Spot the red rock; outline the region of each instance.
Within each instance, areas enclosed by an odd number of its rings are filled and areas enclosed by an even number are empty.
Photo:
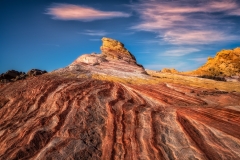
[[[101,159],[105,160],[110,159],[201,159],[240,159],[240,92],[226,92],[206,89],[171,83],[145,84],[112,82],[90,78],[76,78],[75,74],[86,74],[91,73],[94,66],[81,61],[60,70],[35,77],[31,77],[26,80],[0,85],[0,159]],[[99,65],[122,73],[127,72],[127,67],[120,71],[123,66],[115,66],[116,64],[123,65],[122,61],[116,60],[112,61],[102,61]],[[131,65],[130,70],[137,66]]]

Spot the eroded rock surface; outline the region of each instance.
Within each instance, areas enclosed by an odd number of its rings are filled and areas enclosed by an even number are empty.
[[[127,84],[89,79],[69,78],[48,74],[37,77],[30,78],[24,81],[18,81],[11,84],[6,84],[0,88],[0,159],[88,159],[176,159],[240,159],[240,151],[240,93],[231,93],[213,90],[203,90],[203,89],[168,83],[162,83],[154,85],[141,85]]]
[[[103,44],[100,48],[102,52],[102,54],[106,56],[107,58],[111,59],[115,59],[119,60],[120,59],[133,64],[136,64],[136,60],[134,56],[126,49],[122,43],[116,40],[109,38],[104,37],[103,39],[102,37]]]
[[[240,48],[236,48],[232,50],[223,50],[219,52],[218,52],[214,58],[210,57],[208,59],[206,63],[207,64],[205,64],[196,70],[192,72],[188,72],[191,74],[201,75],[218,76],[222,76],[226,77],[233,76],[240,76]]]
[[[72,64],[73,65],[78,65],[84,63],[90,65],[98,65],[103,62],[107,62],[106,57],[100,54],[93,53],[91,54],[85,54],[77,58]]]
[[[48,159],[56,160],[75,159],[83,160],[96,159],[106,160],[110,159],[143,160],[175,160],[196,159],[201,160],[240,159],[240,92],[227,92],[222,90],[194,87],[187,84],[172,83],[165,81],[153,82],[147,74],[141,73],[141,67],[121,59],[113,59],[104,54],[93,54],[80,57],[68,67],[36,77],[30,77],[25,80],[0,85],[0,159],[6,160],[27,159],[43,160]],[[110,77],[118,73],[120,78],[136,76],[132,83],[113,80],[103,80],[94,78],[93,73],[104,74]],[[143,79],[145,83],[138,83],[139,78]],[[210,80],[200,80],[207,84]]]
[[[147,74],[142,65],[137,64],[135,57],[127,50],[121,42],[108,38],[103,37],[102,40],[103,44],[100,48],[102,52],[101,54],[91,53],[93,54],[86,54],[82,55],[76,59],[73,63],[66,67],[55,71],[56,72],[70,72],[74,71],[76,74],[80,74],[84,71],[90,75],[96,74],[116,76],[126,78],[132,77],[136,77],[147,78]]]

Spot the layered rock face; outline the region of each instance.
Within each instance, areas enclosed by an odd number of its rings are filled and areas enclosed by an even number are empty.
[[[100,49],[101,49],[103,55],[110,59],[115,59],[119,60],[120,59],[133,64],[136,64],[136,60],[134,56],[126,49],[122,43],[113,39],[107,38],[103,37],[105,38],[102,38],[103,44]]]
[[[134,160],[138,159],[181,160],[190,159],[209,160],[232,159],[236,160],[240,159],[240,92],[229,92],[212,89],[207,89],[174,83],[166,82],[150,83],[150,76],[139,72],[132,74],[134,67],[140,71],[142,67],[122,59],[115,59],[103,54],[82,55],[68,67],[36,77],[31,77],[25,80],[0,85],[0,159],[34,159],[38,160],[51,159],[55,160],[76,159],[82,160],[89,159],[98,160],[119,159]],[[137,83],[137,78],[132,83],[110,80],[101,80],[88,76],[99,71],[101,73],[111,73],[105,77],[119,73],[122,78],[134,75],[144,79],[144,83]],[[123,63],[132,68],[125,70]],[[100,66],[108,67],[100,70]],[[87,75],[82,78],[78,75]],[[113,66],[117,64],[123,66]]]
[[[214,58],[210,57],[208,58],[207,62],[203,66],[192,72],[194,74],[202,75],[219,76],[240,76],[240,48],[236,48],[232,50],[223,50],[217,53],[215,57]]]
[[[83,55],[78,58],[71,64],[67,67],[63,69],[57,70],[61,72],[65,69],[65,72],[69,70],[74,71],[78,70],[82,72],[83,70],[89,73],[90,75],[95,74],[111,75],[121,77],[126,77],[124,78],[131,77],[146,77],[146,73],[144,69],[141,65],[137,64],[135,57],[127,50],[121,42],[108,38],[103,37],[102,40],[103,44],[100,48],[102,52],[101,54],[91,53],[93,54],[87,54]]]
[[[141,85],[127,84],[89,79],[69,78],[48,74],[42,76],[30,78],[24,81],[18,81],[11,84],[7,84],[0,88],[0,159],[54,159],[58,160],[65,159],[134,159],[202,159],[240,159],[240,151],[240,94],[209,90],[167,83],[162,83],[154,85]]]

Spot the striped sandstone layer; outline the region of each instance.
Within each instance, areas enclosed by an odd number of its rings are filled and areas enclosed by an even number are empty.
[[[82,160],[87,159],[100,159],[104,160],[113,159],[119,160],[124,159],[129,160],[144,159],[148,160],[157,159],[161,160],[186,159],[212,160],[227,159],[240,159],[240,92],[233,92],[192,86],[188,83],[184,84],[177,80],[171,81],[158,77],[153,78],[147,74],[142,66],[137,64],[133,59],[129,61],[129,57],[114,59],[102,53],[81,56],[69,66],[37,77],[31,77],[27,79],[0,85],[0,159],[14,160],[19,159],[33,159],[38,160],[51,159],[55,160],[76,159]],[[187,80],[187,76],[182,76],[181,82]],[[211,81],[201,79],[200,84]]]

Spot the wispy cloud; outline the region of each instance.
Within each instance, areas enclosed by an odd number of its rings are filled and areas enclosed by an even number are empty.
[[[201,63],[207,62],[207,58],[205,57],[202,57],[198,58],[192,58],[187,60],[189,60]]]
[[[150,40],[142,40],[136,41],[136,43],[145,44],[150,44],[159,43],[159,40],[157,39],[152,39]]]
[[[201,3],[194,1],[184,1],[186,0],[174,1],[161,0],[159,1],[143,1],[139,4],[134,4],[130,6],[139,14],[141,21],[135,25],[130,28],[140,31],[148,31],[157,33],[159,35],[159,39],[162,39],[167,42],[173,44],[206,44],[220,41],[235,40],[237,39],[237,36],[230,34],[229,25],[230,21],[222,18],[231,15],[240,16],[240,6],[235,0],[209,1],[202,1]]]
[[[91,36],[106,36],[108,33],[109,35],[109,33],[103,30],[85,30],[84,32],[80,32],[79,34],[83,34]]]
[[[177,48],[169,50],[168,50],[163,53],[159,54],[161,56],[175,56],[177,57],[186,55],[196,52],[200,51],[199,49],[193,48]]]
[[[130,17],[131,15],[127,13],[116,11],[103,11],[96,9],[90,7],[77,5],[69,4],[54,4],[52,7],[48,8],[46,14],[47,14],[51,15],[53,19],[66,20],[73,20],[86,21],[90,21],[102,19],[108,19],[120,17]]]
[[[163,39],[173,44],[206,44],[220,41],[227,40],[233,40],[237,38],[236,36],[232,35],[228,35],[222,31],[211,30],[206,30],[200,29],[202,30],[187,29],[173,29],[165,32],[164,35]],[[206,29],[208,29],[207,26]]]

